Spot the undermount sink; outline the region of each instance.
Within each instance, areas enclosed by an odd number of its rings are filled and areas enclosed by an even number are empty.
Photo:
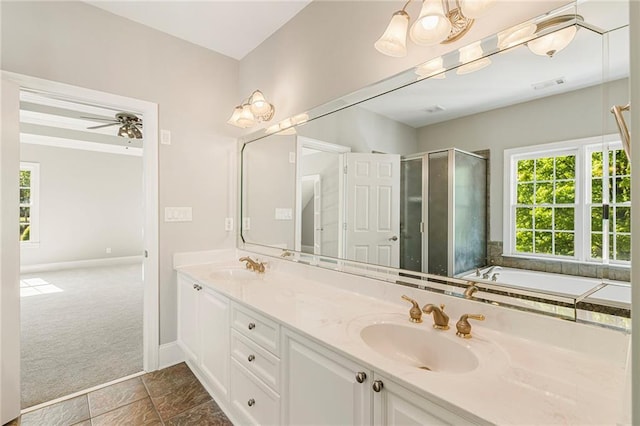
[[[427,371],[447,373],[464,373],[474,370],[479,364],[477,357],[461,342],[459,343],[439,333],[445,333],[431,329],[424,329],[389,323],[379,323],[364,327],[360,333],[362,339],[369,347],[383,356],[397,362]]]
[[[216,270],[210,274],[210,278],[217,280],[237,280],[241,281],[254,280],[258,280],[262,278],[262,275],[250,270],[243,267],[244,268],[231,268]]]

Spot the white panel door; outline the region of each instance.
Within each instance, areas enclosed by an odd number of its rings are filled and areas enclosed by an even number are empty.
[[[183,350],[187,358],[196,362],[199,362],[200,344],[198,314],[200,285],[181,275],[178,275],[177,284],[178,320],[178,343]]]
[[[346,158],[346,204],[345,259],[386,266],[399,267],[400,197],[400,156],[393,154],[377,154],[347,153]]]
[[[199,303],[199,319],[197,327],[200,331],[201,353],[200,367],[212,385],[216,387],[218,392],[215,398],[227,398],[229,385],[230,337],[230,312],[228,299],[206,288],[201,291]]]
[[[322,220],[322,193],[321,178],[318,174],[316,179],[314,178],[314,236],[314,254],[322,255],[322,233],[323,229]]]

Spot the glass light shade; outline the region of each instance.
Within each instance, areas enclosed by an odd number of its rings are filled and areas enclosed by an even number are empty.
[[[409,21],[409,15],[403,11],[399,11],[394,13],[389,24],[381,37],[376,42],[374,46],[378,51],[386,55],[394,57],[403,57],[407,55],[406,40]]]
[[[482,58],[483,51],[479,41],[459,49],[460,57],[460,61],[463,65],[456,70],[456,73],[460,75],[466,74],[477,71],[489,65],[492,61],[488,58]]]
[[[445,40],[450,34],[452,25],[448,18],[445,16],[441,0],[424,0],[420,14],[418,18],[411,27],[410,36],[413,42],[417,44],[426,46],[435,45]]]
[[[577,26],[571,26],[561,30],[551,33],[539,38],[532,40],[527,43],[528,48],[535,54],[543,56],[547,56],[551,57],[568,46],[574,38],[577,31]]]
[[[528,40],[533,36],[537,28],[536,24],[532,23],[524,23],[498,33],[498,47],[500,50],[504,50]]]
[[[266,115],[270,112],[272,108],[271,104],[267,102],[263,94],[259,90],[255,90],[252,94],[249,100],[250,107],[252,112],[254,116],[259,116]]]
[[[250,127],[255,124],[255,118],[252,112],[249,103],[242,105],[242,109],[240,114],[236,121],[237,126],[244,128]]]
[[[421,78],[427,78],[429,77],[437,79],[443,79],[446,77],[445,72],[446,71],[443,65],[443,61],[442,57],[438,57],[420,65],[416,68],[415,73]]]
[[[486,10],[492,6],[495,0],[461,0],[460,5],[463,15],[468,18],[476,18],[482,15]]]
[[[227,122],[229,124],[236,126],[238,126],[237,122],[242,112],[242,107],[240,106],[236,106],[233,111],[232,115]]]
[[[121,137],[128,138],[129,136],[127,130],[126,125],[124,125],[120,127],[118,131],[118,136]]]
[[[309,115],[306,113],[301,113],[291,118],[292,123],[297,125],[302,124],[308,121],[309,119]]]

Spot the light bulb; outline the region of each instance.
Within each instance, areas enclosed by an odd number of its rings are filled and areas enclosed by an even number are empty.
[[[414,43],[427,46],[438,44],[447,38],[450,34],[452,25],[448,18],[445,16],[442,4],[440,0],[424,0],[420,14],[418,18],[411,27],[410,36]]]
[[[263,94],[258,90],[254,91],[249,100],[251,111],[255,117],[262,116],[268,114],[271,110],[272,106],[266,100]]]
[[[577,31],[577,26],[570,26],[558,31],[546,35],[528,42],[527,45],[532,52],[537,55],[553,57],[553,55],[567,47],[571,43]]]
[[[477,71],[489,65],[491,61],[488,57],[482,58],[483,51],[479,41],[459,49],[459,58],[462,65],[455,71],[459,75],[466,74]]]
[[[406,39],[409,20],[409,15],[402,10],[394,13],[389,24],[381,37],[376,42],[374,46],[378,51],[386,55],[394,57],[401,57],[406,56],[407,52],[406,45]]]
[[[421,79],[430,77],[437,79],[445,79],[445,69],[443,66],[443,61],[442,57],[438,57],[420,65],[416,68],[415,72]]]

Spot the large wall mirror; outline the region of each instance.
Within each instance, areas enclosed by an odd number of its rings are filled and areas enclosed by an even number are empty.
[[[268,247],[330,262],[349,261],[412,272],[417,276],[463,278],[493,264],[532,262],[546,270],[578,275],[589,265],[601,279],[604,268],[628,269],[630,235],[627,202],[620,194],[617,205],[612,194],[628,192],[628,163],[616,137],[617,129],[610,107],[628,103],[629,39],[626,2],[584,1],[502,32],[471,46],[465,54],[458,51],[436,58],[384,82],[295,117],[273,128],[246,137],[242,148],[241,241],[243,247]],[[546,294],[578,301],[578,297],[558,288],[535,289]],[[601,225],[591,218],[603,213],[605,205],[617,217]],[[568,35],[571,42],[561,48],[549,47],[548,40]],[[586,191],[605,191],[605,198],[587,197]],[[513,284],[496,279],[487,278],[486,285]],[[611,187],[609,192],[602,189],[603,171]],[[579,144],[578,155],[567,144]],[[576,206],[581,199],[590,201],[584,206]]]

